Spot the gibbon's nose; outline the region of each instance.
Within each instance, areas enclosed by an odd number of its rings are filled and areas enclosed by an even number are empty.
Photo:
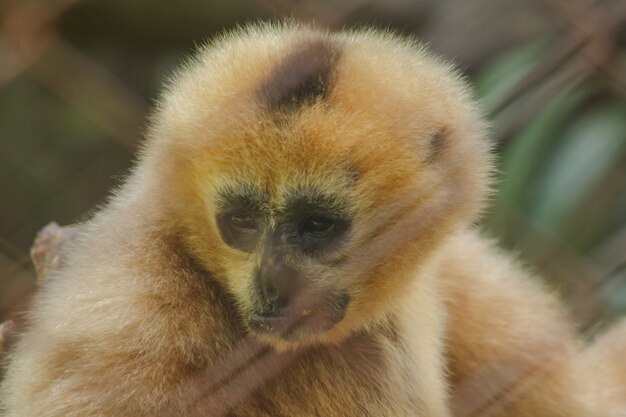
[[[302,283],[300,272],[279,259],[269,257],[262,262],[256,274],[255,278],[257,285],[259,301],[259,313],[264,316],[271,317],[275,317],[281,315],[281,310],[285,309],[293,299]]]

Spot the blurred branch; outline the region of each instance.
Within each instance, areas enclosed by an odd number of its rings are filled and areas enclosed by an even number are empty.
[[[0,236],[0,251],[7,255],[11,259],[20,265],[26,266],[29,262],[28,258],[8,241],[4,237]]]
[[[581,51],[581,56],[593,70],[598,72],[611,82],[613,88],[626,98],[626,73],[621,69],[616,68],[615,57],[618,51],[618,47],[615,38],[617,34],[616,30],[623,23],[626,16],[626,3],[622,0],[615,1],[603,7],[599,6],[590,6],[583,4],[578,0],[541,0],[546,7],[558,18],[564,22],[571,28],[572,36],[588,36],[590,40],[589,44]]]
[[[100,67],[57,36],[52,35],[46,51],[38,62],[30,66],[28,73],[77,109],[100,128],[126,147],[133,148],[138,141],[140,133],[146,106],[144,100]]]
[[[0,18],[2,29],[5,35],[5,41],[10,51],[5,51],[5,57],[0,62],[4,62],[5,68],[9,62],[13,68],[10,72],[3,68],[3,73],[10,73],[16,76],[34,63],[45,50],[54,25],[59,17],[80,0],[63,0],[49,1],[28,0],[9,2],[3,9]],[[9,77],[4,79],[1,86],[12,79]]]
[[[616,55],[617,47],[614,39],[616,35],[615,30],[626,20],[626,2],[618,2],[618,7],[610,9],[610,19],[601,11],[600,6],[584,11],[572,2],[560,0],[540,0],[547,4],[564,20],[569,24],[570,30],[567,38],[559,42],[545,54],[543,59],[516,84],[490,111],[493,116],[498,115],[513,103],[519,101],[538,85],[544,86],[517,108],[514,115],[498,123],[500,127],[496,136],[496,142],[501,149],[511,138],[551,102],[576,86],[597,71],[612,81],[614,88],[626,97],[626,84],[625,75],[614,69],[612,61]],[[549,82],[552,76],[556,77],[556,81]],[[580,56],[585,65],[581,65]],[[588,20],[590,14],[594,17]]]
[[[9,7],[2,19],[4,45],[8,50],[0,50],[0,63],[4,62],[0,70],[4,77],[1,81],[5,84],[24,71],[72,105],[100,128],[126,147],[134,147],[139,137],[146,105],[143,99],[97,64],[74,48],[56,34],[53,25],[59,15],[79,0],[66,0],[48,3],[32,0]]]
[[[519,103],[512,115],[500,117],[496,120],[498,127],[494,140],[500,150],[504,148],[511,139],[524,127],[541,112],[545,109],[546,105],[561,97],[586,79],[590,72],[584,67],[579,65],[567,67],[565,71],[557,75],[555,79],[549,82],[544,79],[542,80],[543,88],[529,98],[523,103]],[[510,101],[519,101],[521,96],[509,98]],[[522,95],[525,91],[520,89]]]
[[[592,254],[592,258],[605,265],[608,265],[609,268],[614,268],[618,265],[626,261],[626,225],[624,225],[611,236]]]
[[[540,84],[564,66],[583,49],[589,41],[589,38],[582,37],[577,39],[569,39],[559,42],[545,54],[545,59],[537,65],[530,71],[512,88],[501,99],[493,108],[486,111],[494,117],[530,90]]]

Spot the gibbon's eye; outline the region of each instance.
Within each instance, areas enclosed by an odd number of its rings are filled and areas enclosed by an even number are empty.
[[[336,228],[336,224],[334,220],[330,218],[324,216],[318,215],[308,215],[303,221],[300,227],[301,233],[306,234],[322,237],[326,235],[331,234]]]
[[[256,230],[258,226],[256,221],[250,214],[244,213],[232,213],[228,215],[228,221],[235,227],[239,229]]]
[[[229,212],[218,213],[216,219],[217,224],[220,235],[225,243],[233,248],[248,252],[253,251],[259,237],[263,219],[261,217],[259,213],[248,211],[233,211]]]

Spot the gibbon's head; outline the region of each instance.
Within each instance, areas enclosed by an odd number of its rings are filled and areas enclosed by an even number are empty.
[[[201,51],[174,79],[156,113],[140,167],[150,173],[159,202],[190,254],[231,294],[243,321],[252,334],[279,347],[312,342],[335,342],[385,316],[385,312],[418,276],[420,268],[438,242],[455,228],[472,221],[480,209],[488,189],[489,151],[483,136],[485,128],[463,81],[452,69],[414,43],[376,30],[330,32],[293,24],[253,26],[225,35]]]

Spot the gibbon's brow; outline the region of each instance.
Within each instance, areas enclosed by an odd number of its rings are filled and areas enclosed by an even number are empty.
[[[257,210],[268,203],[268,197],[267,193],[256,187],[248,185],[238,184],[237,185],[225,187],[218,192],[217,206],[223,210]]]
[[[337,47],[328,40],[324,39],[311,39],[303,42],[286,55],[282,61],[273,70],[261,86],[258,93],[261,103],[272,109],[280,110],[296,108],[320,98],[325,100],[332,86],[332,78],[333,70],[340,55]]]
[[[348,205],[344,196],[328,193],[312,187],[305,187],[296,189],[290,192],[285,200],[284,207],[287,214],[299,214],[308,211],[318,211],[333,213],[346,218],[349,210]]]

